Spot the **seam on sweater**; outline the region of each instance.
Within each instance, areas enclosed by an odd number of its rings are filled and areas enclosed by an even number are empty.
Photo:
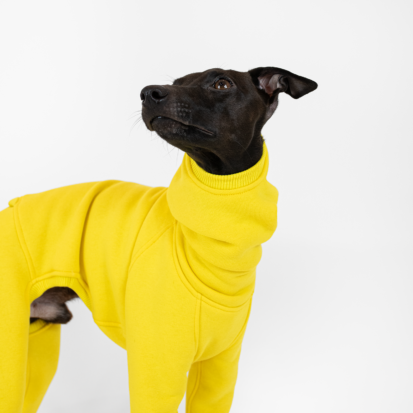
[[[195,315],[195,358],[198,352],[199,342],[200,321],[201,309],[202,295],[197,296],[197,301]],[[186,413],[189,413],[192,401],[197,391],[199,384],[200,380],[200,376],[201,362],[198,362],[200,366],[197,366],[197,376],[195,385],[193,390],[191,394],[189,395],[186,408]]]
[[[172,253],[174,264],[175,269],[178,275],[178,277],[181,282],[185,288],[191,295],[197,299],[202,295],[197,291],[194,288],[187,279],[180,266],[176,251],[176,243],[177,229],[176,231],[177,225],[177,220],[174,224],[173,238]]]
[[[262,180],[265,180],[268,172],[269,162],[269,158],[268,149],[266,149],[266,158],[264,161],[260,175],[256,179],[256,180],[247,185],[243,187],[228,189],[219,189],[211,187],[201,181],[195,174],[192,168],[191,162],[191,158],[187,155],[182,166],[186,169],[188,174],[193,182],[204,191],[207,191],[216,195],[227,195],[238,194],[246,192],[254,188],[261,183]],[[233,193],[219,193],[222,191],[233,191]],[[248,188],[246,191],[237,191],[243,188]],[[255,165],[250,168],[254,168]]]
[[[46,324],[41,327],[37,330],[32,333],[29,333],[29,338],[31,338],[41,333],[50,328],[53,324],[54,323],[50,323],[46,322]]]
[[[260,176],[258,179],[247,186],[244,188],[248,188],[248,189],[242,191],[237,191],[243,187],[239,188],[226,190],[225,189],[221,190],[215,190],[218,191],[236,191],[238,192],[228,193],[218,193],[214,192],[202,187],[199,183],[200,181],[199,182],[195,181],[195,179],[191,177],[191,179],[201,190],[209,192],[217,196],[226,196],[239,195],[248,192],[252,190],[262,182],[267,177]],[[215,188],[211,188],[209,189],[213,189]]]
[[[18,240],[24,256],[28,267],[31,280],[33,280],[36,278],[36,274],[32,259],[28,248],[25,239],[18,212],[18,205],[17,203],[14,207],[13,216],[14,214],[15,227],[17,235]]]
[[[33,279],[28,285],[28,289],[31,290],[36,284],[52,278],[56,278],[73,279],[78,281],[88,294],[89,292],[87,288],[85,288],[86,284],[83,281],[79,273],[68,271],[70,272],[57,270],[55,271],[49,272]],[[65,274],[68,273],[67,275]]]
[[[56,271],[51,273],[47,273],[46,275],[40,276],[28,283],[26,291],[27,300],[30,302],[34,299],[39,297],[40,295],[33,296],[33,290],[34,292],[38,289],[37,285],[41,285],[45,283],[50,284],[49,289],[57,285],[51,282],[54,278],[58,278],[62,281],[61,286],[67,286],[75,290],[78,295],[82,301],[93,314],[92,304],[90,298],[90,292],[87,284],[82,279],[80,274],[75,272],[67,272],[68,274],[64,272]],[[76,287],[80,286],[79,292]],[[72,285],[74,280],[75,284],[76,285]]]
[[[228,196],[242,194],[248,192],[252,190],[266,180],[267,175],[268,173],[269,161],[267,158],[268,168],[264,163],[263,169],[257,179],[244,187],[229,189],[217,189],[209,186],[205,184],[197,178],[190,165],[188,168],[185,164],[184,166],[190,178],[202,191],[206,191],[214,195],[221,196]]]
[[[201,297],[202,297],[205,304],[223,311],[232,312],[236,312],[242,310],[243,307],[248,304],[250,297],[248,297],[246,301],[242,304],[239,306],[235,307],[231,307],[223,305],[224,304],[214,302],[213,300],[209,298],[204,296],[203,294],[199,293]],[[207,286],[210,290],[214,291],[214,292],[222,294],[220,291],[209,286]],[[187,262],[188,266],[193,274],[196,276],[195,272],[192,268],[189,262]],[[233,311],[231,311],[227,309],[236,309]],[[225,309],[220,307],[220,306],[224,306],[226,308]]]
[[[131,249],[131,253],[129,261],[130,264],[134,259],[134,256],[132,256],[133,252],[137,242],[139,235],[139,234],[145,223],[147,218],[152,210],[159,201],[164,193],[166,193],[167,188],[165,188],[165,192],[164,190],[154,203],[146,215],[140,226],[139,231],[137,231],[136,236]]]
[[[27,373],[26,380],[26,384],[25,393],[26,395],[29,388],[31,383],[32,375],[31,370],[32,372],[32,368],[29,357],[28,359],[27,357],[26,375]],[[52,327],[53,323],[47,323],[38,330],[31,334],[29,334],[29,339],[41,333],[42,333]]]
[[[201,308],[202,296],[200,295],[197,299],[195,315],[195,356],[197,355],[199,347],[200,326],[201,312]]]
[[[192,404],[199,387],[201,379],[201,373],[202,361],[198,362],[197,363],[197,369],[196,378],[196,382],[194,386],[193,390],[187,402],[186,413],[190,413]]]
[[[214,301],[197,291],[190,282],[182,269],[176,252],[177,246],[176,238],[177,236],[177,221],[174,225],[174,229],[173,256],[175,268],[178,274],[179,278],[186,289],[197,299],[199,295],[203,298],[202,302],[209,305],[222,311],[231,312],[237,312],[241,310],[247,304],[251,298],[250,296],[243,304],[235,307],[226,306],[223,304],[214,302]],[[253,291],[251,295],[252,297]]]
[[[231,312],[237,312],[242,311],[243,308],[248,305],[249,301],[254,293],[251,293],[251,297],[250,295],[245,302],[239,306],[235,307],[232,307],[226,306],[220,303],[217,303],[208,298],[203,295],[201,296],[204,298],[203,302],[204,304],[222,311]]]
[[[173,223],[165,227],[149,240],[138,252],[134,257],[132,257],[130,264],[128,268],[128,273],[136,262],[139,257],[149,248],[165,233],[168,229],[174,225]]]
[[[41,280],[42,279],[56,273],[64,273],[71,274],[68,276],[77,278],[81,277],[79,272],[78,271],[62,270],[56,269],[54,269],[44,273],[40,276],[35,278],[33,281]]]
[[[26,380],[25,395],[25,397],[27,393],[30,385],[31,379],[31,364],[29,359],[27,356],[26,373]]]
[[[249,307],[248,311],[244,324],[242,328],[233,341],[224,351],[226,351],[231,348],[238,342],[239,338],[243,336],[246,330],[247,325],[249,320],[250,315],[252,306],[252,296],[249,303]]]
[[[99,321],[95,319],[93,319],[94,321],[98,326],[107,327],[121,328],[122,330],[122,324],[120,323],[113,322]]]

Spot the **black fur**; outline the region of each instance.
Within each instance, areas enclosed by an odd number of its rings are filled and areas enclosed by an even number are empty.
[[[204,72],[189,74],[174,81],[173,85],[154,85],[145,87],[141,93],[143,109],[142,117],[148,129],[157,132],[159,136],[172,145],[186,152],[201,168],[213,174],[222,175],[234,174],[250,168],[262,157],[263,143],[261,130],[276,108],[279,92],[286,92],[296,99],[317,88],[317,83],[279,68],[266,67],[254,69],[248,72],[238,72],[233,70],[211,69]],[[270,91],[260,88],[263,79],[279,74],[280,88]],[[226,80],[232,87],[219,89],[215,88],[220,79]]]

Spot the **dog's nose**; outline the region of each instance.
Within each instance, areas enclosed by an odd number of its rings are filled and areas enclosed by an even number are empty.
[[[158,103],[165,99],[167,97],[168,93],[166,89],[160,86],[148,86],[144,88],[143,88],[140,95],[143,104],[144,103],[149,103],[149,101],[154,101],[152,102]]]

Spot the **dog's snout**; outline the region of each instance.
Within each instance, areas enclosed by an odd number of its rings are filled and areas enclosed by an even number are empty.
[[[147,103],[151,102],[158,103],[165,99],[168,95],[168,91],[164,88],[160,86],[148,86],[144,88],[143,88],[140,95],[142,102],[143,103]]]

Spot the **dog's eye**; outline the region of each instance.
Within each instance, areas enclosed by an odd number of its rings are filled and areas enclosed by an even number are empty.
[[[227,79],[222,78],[215,82],[213,86],[216,89],[228,89],[232,87],[231,81],[230,83]]]

